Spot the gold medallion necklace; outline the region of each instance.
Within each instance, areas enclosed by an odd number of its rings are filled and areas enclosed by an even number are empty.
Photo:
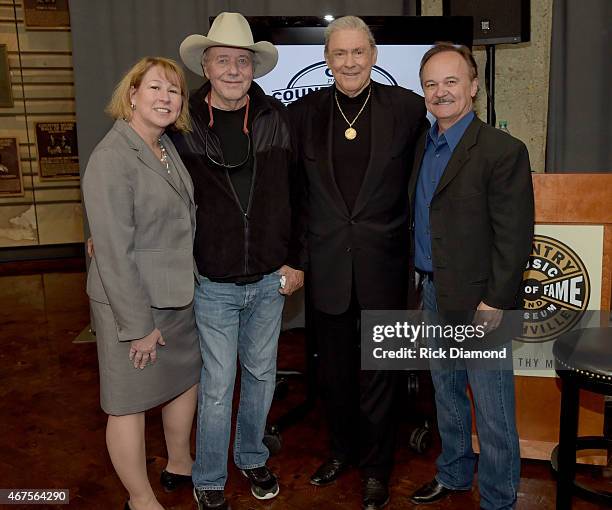
[[[357,114],[352,121],[348,120],[341,107],[338,98],[337,91],[334,91],[334,95],[336,103],[341,114],[344,119],[349,127],[345,130],[344,135],[347,140],[354,140],[357,136],[357,131],[352,127],[359,117],[365,108],[367,104],[371,94],[371,86],[370,84],[367,96],[361,108]]]

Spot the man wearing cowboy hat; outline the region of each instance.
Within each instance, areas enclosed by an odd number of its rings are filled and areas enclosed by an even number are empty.
[[[241,369],[241,387],[233,456],[235,464],[250,481],[252,494],[259,499],[271,499],[279,493],[277,479],[265,466],[269,453],[263,442],[266,421],[275,388],[276,358],[284,298],[302,286],[303,276],[299,259],[299,217],[290,207],[292,150],[287,112],[280,102],[266,95],[253,79],[265,75],[275,67],[278,57],[276,48],[269,42],[254,43],[248,21],[239,13],[221,13],[216,18],[207,36],[190,35],[180,45],[180,56],[188,68],[205,79],[205,84],[190,97],[193,133],[175,136],[174,142],[194,182],[197,219],[194,252],[201,279],[196,289],[194,303],[203,363],[199,400],[196,460],[193,467],[192,477],[199,510],[229,508],[224,496],[232,412],[232,398],[238,358]]]

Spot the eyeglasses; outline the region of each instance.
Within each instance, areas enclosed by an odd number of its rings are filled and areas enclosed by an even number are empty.
[[[209,140],[211,137],[210,131],[207,131],[205,137],[205,152],[208,159],[214,164],[220,167],[227,169],[232,169],[240,167],[244,165],[249,160],[251,152],[251,139],[248,133],[244,135],[247,137],[248,142],[248,146],[246,156],[241,162],[233,164],[218,161],[212,157],[209,151]]]

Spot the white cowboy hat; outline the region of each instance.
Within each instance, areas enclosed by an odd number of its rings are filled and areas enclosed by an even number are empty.
[[[184,39],[180,46],[180,55],[183,62],[189,69],[200,76],[204,76],[201,63],[203,52],[207,49],[214,46],[243,48],[254,52],[254,79],[265,75],[275,67],[278,60],[278,52],[274,45],[266,41],[255,43],[247,20],[240,13],[222,12],[215,19],[209,31],[207,36],[196,34],[190,35]]]

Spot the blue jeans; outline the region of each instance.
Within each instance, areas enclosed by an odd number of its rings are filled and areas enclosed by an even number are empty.
[[[194,306],[203,362],[198,399],[198,420],[196,443],[196,457],[192,473],[194,486],[204,489],[223,489],[227,478],[227,463],[232,417],[232,401],[238,358],[241,369],[241,386],[234,445],[234,461],[239,469],[249,469],[264,466],[270,454],[263,442],[267,417],[275,389],[276,361],[284,297],[279,293],[280,277],[274,272],[255,283],[242,285],[212,282],[204,277],[195,292]]]
[[[442,451],[436,462],[437,468],[436,480],[448,489],[461,490],[471,489],[476,458],[472,448],[472,419],[470,401],[467,394],[468,382],[472,390],[480,449],[478,464],[478,479],[481,508],[487,510],[503,510],[512,509],[516,501],[520,475],[520,455],[518,435],[515,423],[515,408],[514,379],[512,370],[503,369],[501,359],[499,369],[475,369],[470,366],[474,360],[450,359],[444,361],[443,367],[436,361],[430,360],[431,372],[435,391],[438,425],[442,443]],[[426,278],[423,283],[423,309],[436,312],[437,307],[434,283]]]

